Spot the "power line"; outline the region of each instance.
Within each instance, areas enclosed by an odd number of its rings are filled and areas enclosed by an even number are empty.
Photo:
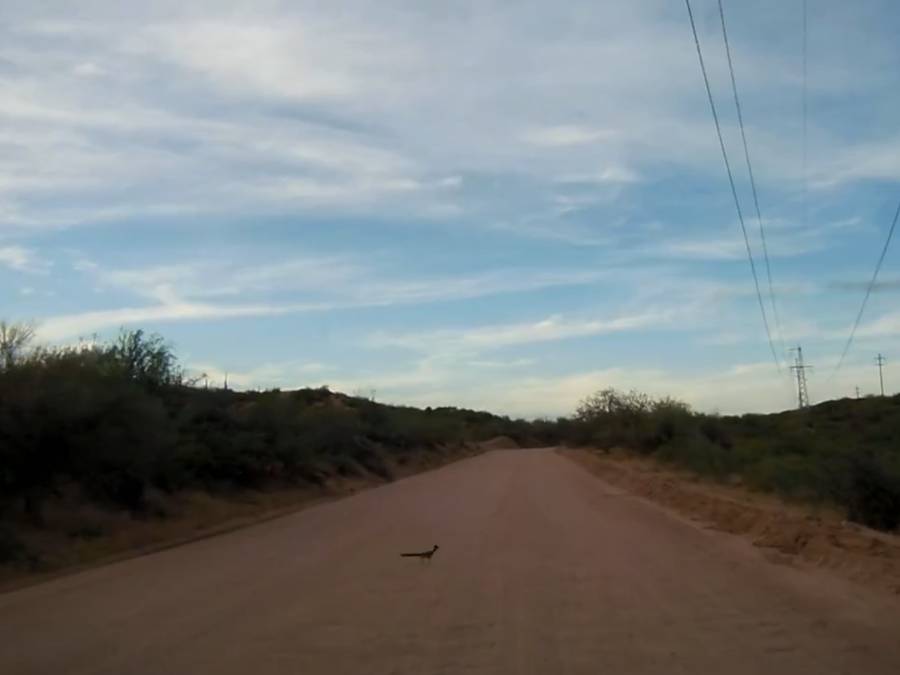
[[[692,10],[690,0],[685,0],[702,75],[712,114],[721,151],[745,244],[760,310],[767,338],[777,369],[781,372],[781,365],[772,338],[755,264],[743,215],[738,197],[733,175],[724,142],[718,115],[713,98]]]
[[[802,5],[802,223],[805,231],[808,226],[808,97],[808,23],[807,0],[803,0]]]
[[[770,261],[764,227],[760,209],[757,189],[750,156],[736,80],[726,26],[723,4],[723,0],[718,0],[718,6],[733,94],[742,141],[756,215],[757,217],[766,270],[770,300],[777,333],[782,352],[785,353],[785,347],[779,314],[777,308]]]
[[[838,363],[833,372],[832,376],[836,374],[840,369],[851,346],[865,310],[868,300],[875,285],[881,268],[894,234],[900,212],[900,204],[898,204],[885,243],[878,260],[871,280],[868,285],[861,305],[855,321]]]

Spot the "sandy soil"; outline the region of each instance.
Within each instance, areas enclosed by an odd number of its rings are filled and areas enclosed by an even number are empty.
[[[551,450],[493,452],[240,531],[0,595],[0,671],[4,673],[218,673],[304,673],[734,673],[900,673],[900,602],[822,572],[769,563],[757,548],[729,534],[703,528],[600,480]],[[428,548],[436,542],[441,548],[431,563],[399,558],[400,551]]]

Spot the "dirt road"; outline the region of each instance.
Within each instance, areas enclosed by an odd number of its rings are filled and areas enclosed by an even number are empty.
[[[10,675],[30,673],[188,674],[449,673],[766,673],[900,673],[900,601],[881,598],[824,575],[766,562],[758,550],[728,535],[702,529],[608,485],[549,450],[494,452],[248,529],[0,596],[0,672]],[[430,548],[436,542],[441,548],[431,563],[399,558],[400,551]]]

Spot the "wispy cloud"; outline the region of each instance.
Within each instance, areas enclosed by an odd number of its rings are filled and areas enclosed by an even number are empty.
[[[9,246],[0,246],[0,264],[9,268],[15,271],[33,274],[46,273],[51,266],[49,262],[40,258],[35,251],[24,247],[11,245]]]
[[[364,65],[364,44],[353,50],[333,50],[329,44],[329,30],[324,26],[287,20],[284,24],[235,22],[224,19],[181,22],[151,26],[138,34],[132,49],[156,58],[167,60],[210,80],[213,85],[242,91],[249,88],[262,95],[290,96],[300,99],[341,99],[356,93],[366,82],[357,75]],[[387,43],[368,46],[388,48]],[[379,51],[373,48],[370,53],[373,57]]]
[[[852,144],[838,146],[836,154],[827,157],[821,165],[814,168],[811,178],[811,185],[814,189],[825,190],[851,182],[870,180],[884,180],[895,181],[900,179],[900,138],[894,131],[892,137]]]
[[[859,327],[857,334],[857,338],[888,337],[900,336],[900,312],[895,311],[886,313],[878,318],[865,323]]]
[[[556,126],[539,127],[526,130],[522,134],[523,140],[533,145],[544,147],[563,147],[590,144],[613,139],[618,135],[614,130],[594,128],[578,125],[554,125]]]
[[[820,251],[834,245],[835,237],[857,236],[860,228],[858,218],[819,223],[814,227],[801,228],[798,224],[792,224],[781,221],[769,221],[765,223],[767,246],[771,258],[793,257]],[[729,234],[694,238],[688,237],[666,240],[648,247],[646,251],[672,258],[727,261],[744,259],[748,253],[737,222],[725,229]],[[747,219],[746,223],[753,255],[762,258],[762,245],[757,224],[754,219]]]
[[[0,168],[0,180],[22,197],[20,220],[55,223],[82,209],[86,187],[107,209],[172,204],[212,213],[326,207],[342,212],[377,205],[396,215],[409,214],[411,193],[417,194],[416,212],[430,213],[460,169],[528,171],[549,180],[563,172],[603,183],[629,181],[635,169],[597,169],[597,155],[571,156],[548,162],[542,151],[608,146],[607,158],[646,157],[643,140],[652,137],[645,120],[606,105],[596,106],[595,95],[571,82],[576,108],[598,108],[590,120],[549,124],[534,121],[539,112],[570,119],[565,106],[536,104],[551,99],[560,82],[570,82],[574,62],[642,62],[646,48],[619,37],[608,27],[626,22],[644,26],[656,11],[595,7],[596,38],[535,47],[542,56],[539,70],[522,79],[521,61],[531,53],[535,36],[517,17],[491,7],[475,26],[444,17],[440,26],[426,15],[397,10],[374,13],[362,4],[354,12],[334,13],[307,6],[223,12],[212,2],[164,16],[150,3],[129,21],[97,4],[90,22],[59,17],[49,23],[40,11],[23,12],[19,23],[9,23],[3,54],[17,76],[6,84],[0,106],[11,140]],[[455,44],[459,33],[483,59],[498,65],[497,77],[515,85],[504,94],[441,45]],[[599,88],[613,96],[624,111],[635,98],[634,72],[603,71]],[[671,60],[658,63],[664,72],[641,69],[661,95],[659,83],[682,81],[681,69]],[[27,196],[67,189],[65,204],[37,204]],[[655,34],[656,49],[669,50],[680,43]],[[671,115],[674,108],[658,95],[659,110]],[[166,81],[162,97],[148,82]],[[512,101],[519,112],[507,120]],[[678,49],[675,62],[691,53]],[[435,73],[446,86],[435,89]],[[578,21],[563,11],[563,20]]]
[[[610,272],[603,270],[538,270],[523,268],[514,268],[441,278],[416,278],[404,280],[373,281],[355,290],[357,300],[374,304],[422,303],[471,299],[479,297],[534,291],[547,288],[590,285],[608,277]]]
[[[222,260],[186,261],[176,264],[128,269],[106,269],[91,261],[81,259],[75,267],[102,284],[128,290],[141,297],[167,301],[174,298],[199,299],[227,296],[252,297],[259,294],[286,294],[311,293],[319,298],[363,305],[381,305],[449,301],[509,293],[518,293],[546,288],[592,284],[609,276],[614,270],[563,270],[523,268],[494,269],[462,275],[399,277],[383,268],[393,265],[386,254],[380,265],[353,255],[310,255],[281,260],[239,265]]]
[[[126,18],[103,2],[93,4],[90,20],[64,11],[51,18],[39,7],[15,10],[2,36],[4,64],[13,75],[5,81],[0,107],[8,137],[0,167],[0,187],[17,198],[15,223],[86,223],[115,211],[125,220],[150,207],[185,212],[254,214],[326,208],[341,213],[377,208],[395,217],[456,212],[444,193],[465,172],[529,174],[546,183],[624,184],[676,165],[717,177],[720,169],[707,119],[697,115],[703,103],[683,22],[664,5],[539,4],[526,13],[486,5],[469,19],[389,3],[381,13],[360,2],[351,2],[352,11],[334,12],[323,6],[272,4],[223,12],[218,4],[203,0],[186,9],[151,2]],[[836,181],[895,175],[889,149],[814,128],[816,145],[824,157],[844,157],[828,174]],[[774,98],[794,85],[792,57],[745,39],[740,55],[748,96]],[[797,163],[785,151],[796,132],[776,115],[754,120],[753,139],[760,180],[799,179]],[[813,81],[813,91],[859,85],[859,80],[831,75]],[[463,210],[477,221],[487,220],[480,206],[468,201]],[[44,193],[60,195],[54,202],[32,199]],[[452,46],[467,43],[465,59]],[[584,63],[617,65],[585,69]]]
[[[662,310],[608,318],[590,318],[553,316],[534,322],[503,324],[461,329],[431,331],[422,333],[393,334],[377,333],[368,340],[369,345],[376,347],[399,347],[421,352],[469,352],[478,353],[518,345],[545,342],[600,335],[661,326],[669,324],[677,313],[671,310]]]
[[[520,293],[546,288],[592,284],[603,278],[608,273],[595,271],[561,271],[516,269],[491,271],[464,276],[396,279],[385,278],[375,269],[361,264],[346,256],[306,256],[258,266],[230,266],[207,261],[134,269],[104,269],[92,261],[80,260],[75,267],[103,286],[127,290],[155,304],[52,316],[41,321],[39,330],[43,339],[56,340],[141,322],[197,321],[239,317],[269,316],[452,301],[512,293]],[[272,293],[289,300],[271,301]]]
[[[169,302],[163,304],[141,307],[134,307],[59,315],[41,320],[38,327],[38,334],[43,340],[58,341],[76,337],[87,337],[95,333],[111,328],[128,325],[191,320],[206,320],[243,317],[270,316],[329,309],[330,305],[303,304],[265,305],[234,305],[206,304],[183,302]]]
[[[334,297],[333,290],[354,288],[361,284],[366,272],[362,266],[349,257],[334,255],[306,255],[278,261],[268,261],[257,264],[235,264],[226,259],[212,260],[207,258],[157,266],[119,269],[115,268],[107,269],[90,260],[80,260],[76,265],[77,270],[87,274],[102,286],[127,290],[141,297],[161,301],[170,301],[181,298],[196,300],[227,297],[257,297],[276,291],[283,295],[315,291],[322,297]]]
[[[597,185],[604,186],[609,184],[628,183],[634,183],[640,181],[640,174],[633,169],[623,166],[617,166],[613,165],[605,168],[599,171],[591,172],[566,174],[558,176],[554,179],[556,183],[575,185]]]

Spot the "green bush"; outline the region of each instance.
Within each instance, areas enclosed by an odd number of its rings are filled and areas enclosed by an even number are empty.
[[[846,501],[848,512],[848,518],[874,528],[885,530],[893,530],[900,526],[900,475],[892,472],[881,462],[869,454],[852,457],[849,464]]]
[[[22,562],[28,559],[27,550],[24,544],[11,528],[4,526],[0,523],[0,564],[13,564]]]
[[[729,450],[733,445],[732,439],[725,425],[719,417],[715,415],[702,415],[699,419],[699,429],[703,436],[710,442]]]
[[[804,498],[817,500],[827,496],[829,489],[822,468],[815,460],[799,455],[780,455],[765,457],[745,468],[745,479],[748,485],[760,490],[775,493],[788,498]]]
[[[724,477],[731,473],[733,468],[729,453],[720,446],[713,443],[699,435],[692,438],[666,444],[660,447],[657,455],[665,461],[672,462],[689,469],[699,474],[716,477]]]

